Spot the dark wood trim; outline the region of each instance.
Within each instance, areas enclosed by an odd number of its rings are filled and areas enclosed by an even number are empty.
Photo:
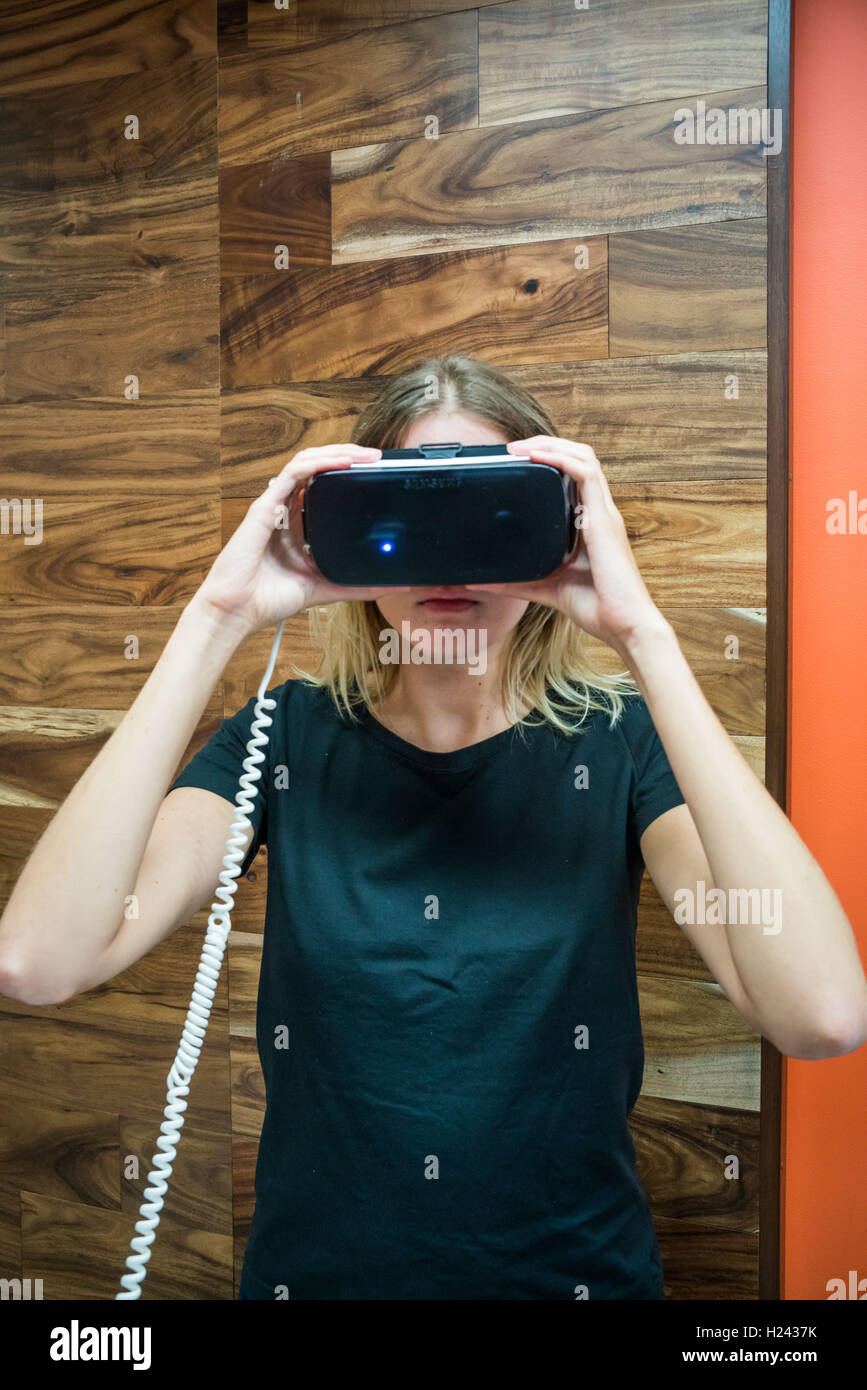
[[[780,153],[768,157],[767,184],[768,212],[767,281],[767,588],[766,671],[766,785],[780,806],[787,811],[788,769],[789,611],[789,117],[791,40],[791,0],[769,0],[768,59],[768,107],[782,112],[782,137]],[[761,1072],[759,1299],[780,1299],[781,1250],[782,1054],[766,1039],[762,1040]]]

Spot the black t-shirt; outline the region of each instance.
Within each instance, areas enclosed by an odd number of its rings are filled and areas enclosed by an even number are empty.
[[[294,679],[268,692],[278,701],[253,816],[256,831],[243,868],[267,842],[268,891],[257,1013],[257,1037],[267,1101],[256,1170],[256,1206],[242,1272],[243,1293],[258,1299],[662,1299],[661,1259],[627,1121],[642,1084],[644,1057],[635,968],[636,911],[643,866],[638,837],[657,816],[684,801],[643,698],[631,695],[613,731],[602,711],[589,716],[582,733],[566,738],[549,725],[508,729],[454,753],[419,750],[363,711],[359,727],[339,716],[327,690]],[[205,787],[234,802],[255,700],[220,727],[172,785]]]

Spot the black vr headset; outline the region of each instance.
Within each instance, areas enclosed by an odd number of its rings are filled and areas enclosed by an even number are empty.
[[[316,473],[301,493],[301,516],[305,548],[323,576],[333,584],[358,587],[449,585],[530,581],[548,576],[573,554],[578,539],[576,481],[553,467],[510,452],[503,446],[465,446],[459,443],[421,444],[418,449],[383,450],[380,460]]]

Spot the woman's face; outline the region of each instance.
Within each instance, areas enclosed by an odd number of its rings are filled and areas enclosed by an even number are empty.
[[[468,590],[461,586],[439,585],[382,595],[376,601],[386,624],[400,633],[402,621],[408,620],[412,628],[485,628],[488,652],[500,644],[516,626],[529,605],[527,600]],[[422,443],[441,443],[459,441],[468,445],[505,444],[508,439],[495,425],[471,415],[430,414],[413,422],[398,447],[411,449]]]

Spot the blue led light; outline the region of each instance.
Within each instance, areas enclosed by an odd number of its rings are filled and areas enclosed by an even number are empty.
[[[380,550],[384,552],[391,552],[393,548],[392,543],[388,541],[385,541],[380,544]]]

